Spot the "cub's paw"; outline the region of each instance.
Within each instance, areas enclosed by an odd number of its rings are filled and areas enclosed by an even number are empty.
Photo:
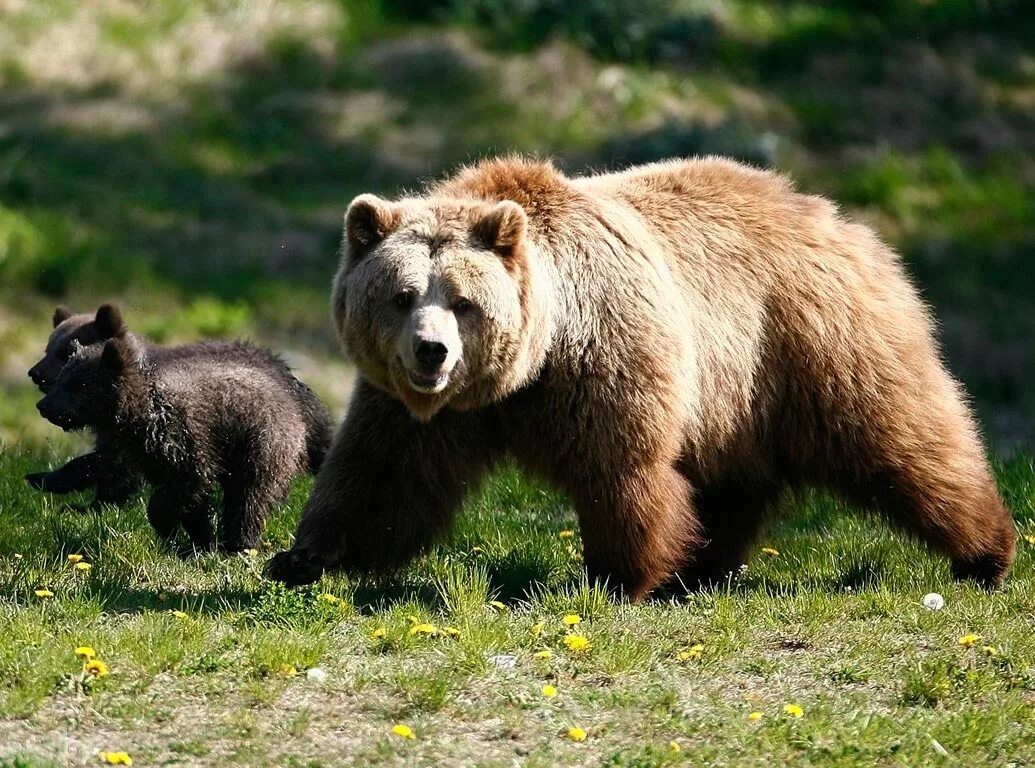
[[[264,569],[264,574],[267,578],[281,582],[288,586],[297,586],[311,583],[316,581],[322,576],[323,566],[316,554],[308,550],[291,549],[277,554],[268,561]]]
[[[48,472],[37,472],[35,473],[30,473],[25,475],[24,478],[31,487],[37,490],[45,490],[50,473]]]

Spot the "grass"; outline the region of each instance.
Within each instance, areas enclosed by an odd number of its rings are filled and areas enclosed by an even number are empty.
[[[6,765],[92,764],[101,750],[127,750],[138,764],[407,765],[601,764],[610,766],[723,765],[1022,764],[1035,758],[1029,734],[1035,723],[1035,645],[1029,620],[1035,609],[1035,545],[1022,537],[1014,572],[1004,588],[991,594],[952,582],[946,563],[918,545],[818,494],[807,494],[768,530],[748,565],[724,588],[635,606],[613,601],[584,582],[574,515],[564,499],[529,484],[513,471],[501,472],[468,504],[455,537],[388,582],[368,583],[330,575],[310,588],[290,591],[259,577],[266,556],[287,544],[309,482],[300,482],[287,507],[270,522],[261,552],[237,557],[203,556],[184,561],[158,548],[144,518],[143,502],[87,514],[27,488],[20,477],[42,459],[8,450],[0,464],[0,639],[0,753]],[[1000,483],[1023,535],[1035,536],[1035,466],[1030,458],[1017,458],[999,467]],[[90,645],[110,671],[103,679],[86,676],[74,649]],[[931,590],[945,595],[943,611],[925,610],[920,599]],[[67,556],[80,554],[93,568],[77,572]],[[584,636],[589,648],[572,651],[565,638]],[[399,724],[412,728],[413,740],[392,734]],[[567,736],[573,726],[587,731],[584,743]],[[969,648],[959,642],[971,632],[982,636]],[[802,707],[800,719],[783,711],[788,704]],[[543,696],[543,685],[556,687],[556,697]]]
[[[1032,121],[1032,16],[1018,0],[795,1],[679,0],[490,3],[485,0],[281,0],[270,2],[7,2],[0,27],[0,443],[0,766],[93,764],[102,750],[129,750],[137,764],[420,765],[931,765],[1033,763],[1035,546],[1024,540],[1008,586],[992,595],[952,583],[945,563],[827,498],[808,495],[760,541],[780,554],[757,553],[728,588],[666,603],[618,605],[583,583],[576,523],[566,501],[505,471],[471,501],[452,540],[387,584],[330,577],[309,591],[283,591],[258,577],[266,556],[287,545],[308,486],[301,482],[255,557],[178,559],[157,549],[140,503],[95,514],[29,491],[21,474],[84,450],[86,441],[58,433],[37,417],[26,371],[41,353],[56,302],[82,309],[116,298],[134,329],[163,344],[209,336],[254,338],[282,353],[338,413],[354,378],[327,330],[327,293],[344,207],[357,192],[396,194],[465,161],[504,150],[547,154],[573,173],[699,153],[719,153],[789,172],[803,189],[832,196],[898,247],[936,313],[950,366],[963,379],[1001,464],[1000,481],[1023,534],[1035,536],[1035,405],[1031,257],[1035,234],[1035,125]],[[91,644],[111,673],[86,679],[73,650]],[[579,654],[564,645],[568,613],[591,645]],[[945,594],[946,609],[926,612],[919,601],[929,590]],[[67,555],[82,554],[93,569],[72,571]],[[972,648],[957,641],[971,631],[984,637]],[[413,729],[414,740],[391,733],[401,723]],[[572,726],[587,731],[585,743],[567,737]],[[425,623],[443,633],[410,632]]]

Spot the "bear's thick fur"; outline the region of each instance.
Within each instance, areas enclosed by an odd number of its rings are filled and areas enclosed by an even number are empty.
[[[223,513],[220,520],[219,546],[226,551],[238,551],[256,546],[270,508],[284,498],[295,475],[319,467],[333,436],[328,412],[312,391],[292,375],[285,363],[271,353],[245,343],[212,341],[169,348],[147,348],[123,332],[101,345],[73,345],[73,354],[38,407],[45,418],[66,429],[91,428],[107,446],[118,446],[122,456],[133,456],[133,467],[152,487],[147,517],[161,538],[171,542],[182,526],[194,549],[207,550],[214,546],[211,507],[215,487],[222,487]]]
[[[578,513],[588,573],[637,600],[661,585],[711,582],[740,564],[768,509],[788,487],[812,485],[833,489],[860,506],[873,508],[951,558],[955,575],[993,586],[1003,579],[1014,557],[1014,525],[1000,499],[963,393],[940,361],[930,318],[897,258],[867,227],[849,222],[825,199],[796,193],[785,178],[722,159],[675,160],[604,175],[568,179],[548,163],[512,158],[486,161],[430,188],[426,195],[391,202],[363,194],[347,210],[343,258],[331,298],[337,330],[362,373],[351,406],[305,509],[293,548],[270,561],[267,573],[290,584],[315,580],[325,568],[380,572],[402,565],[447,530],[462,500],[497,461],[505,456],[568,493]]]

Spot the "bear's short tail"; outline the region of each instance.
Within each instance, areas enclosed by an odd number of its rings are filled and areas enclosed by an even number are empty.
[[[296,395],[298,399],[306,426],[307,469],[313,476],[317,474],[331,445],[333,437],[333,426],[328,408],[310,388],[296,379]]]

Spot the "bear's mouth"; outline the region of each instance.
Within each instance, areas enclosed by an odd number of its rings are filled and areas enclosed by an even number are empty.
[[[425,372],[417,370],[408,370],[407,375],[410,386],[417,391],[426,394],[435,394],[439,393],[445,389],[449,382],[450,372],[448,371]]]

